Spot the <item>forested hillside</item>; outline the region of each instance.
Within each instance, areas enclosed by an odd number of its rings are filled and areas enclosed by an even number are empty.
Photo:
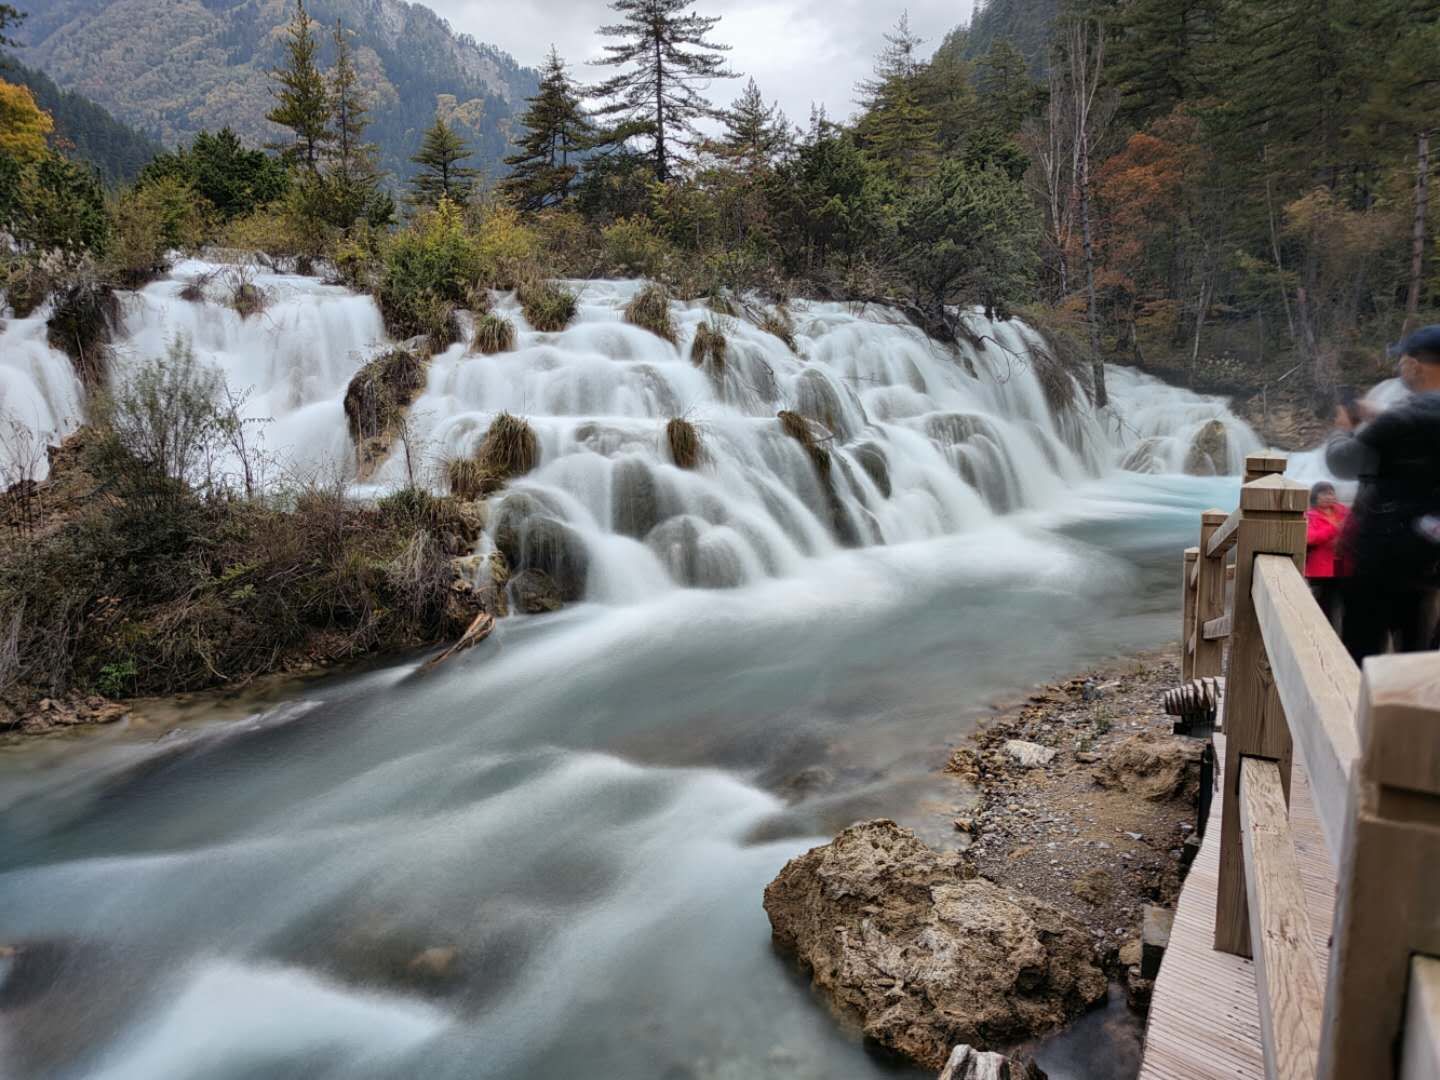
[[[133,181],[147,162],[164,149],[158,141],[117,120],[104,108],[79,93],[62,90],[43,72],[26,67],[11,56],[0,54],[0,80],[29,87],[38,106],[52,115],[55,124],[54,133],[57,139],[68,145],[71,155],[93,165],[108,185]]]
[[[137,128],[158,133],[169,145],[185,141],[200,131],[228,126],[253,144],[276,140],[281,130],[264,118],[272,104],[267,73],[282,60],[284,31],[293,13],[293,3],[275,0],[58,0],[33,5],[16,35],[25,45],[20,58],[48,73],[60,86],[82,92]],[[506,153],[514,107],[535,90],[535,75],[501,51],[456,33],[428,8],[395,0],[314,0],[310,13],[326,28],[340,18],[351,33],[359,81],[373,103],[369,136],[378,146],[381,166],[402,179],[413,171],[409,161],[439,107],[476,150],[479,164],[493,168]],[[322,42],[322,57],[334,50],[327,35]]]
[[[979,0],[969,28],[966,56],[971,59],[982,57],[999,41],[1007,41],[1014,45],[1025,59],[1031,73],[1036,76],[1043,76],[1048,64],[1052,26],[1061,5],[1059,0]]]

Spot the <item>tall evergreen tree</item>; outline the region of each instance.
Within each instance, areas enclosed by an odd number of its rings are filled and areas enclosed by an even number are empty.
[[[856,130],[862,146],[870,158],[886,164],[897,181],[904,185],[933,174],[938,158],[938,121],[922,100],[923,65],[919,58],[919,48],[924,42],[910,30],[907,14],[902,14],[893,32],[885,35],[886,45],[877,60],[873,76],[859,84],[864,112]]]
[[[721,116],[725,129],[718,145],[721,155],[744,172],[752,172],[770,165],[784,152],[790,141],[789,123],[777,103],[767,105],[755,81],[751,78],[742,94]]]
[[[960,146],[978,122],[978,109],[970,62],[965,57],[968,41],[966,32],[957,30],[949,33],[920,74],[920,101],[936,119],[938,140],[942,151],[950,154]]]
[[[1029,72],[1023,56],[1007,38],[996,41],[976,65],[975,79],[984,119],[1009,135],[1018,132],[1026,119],[1034,112],[1038,100],[1037,87]]]
[[[317,63],[318,43],[314,29],[315,24],[304,6],[304,0],[296,0],[296,14],[286,31],[285,64],[270,73],[277,86],[272,89],[277,104],[267,115],[267,119],[292,131],[291,143],[277,146],[292,163],[302,164],[312,175],[318,172],[321,158],[334,137],[330,127],[332,109],[329,89]]]
[[[8,35],[6,31],[16,26],[25,18],[25,14],[9,3],[0,3],[0,47],[13,47],[19,45],[18,41]]]
[[[643,123],[643,131],[653,142],[653,156],[656,178],[663,182],[670,178],[677,160],[683,160],[683,146],[696,135],[694,120],[716,116],[716,111],[699,88],[714,79],[736,77],[725,66],[722,54],[730,47],[709,41],[707,36],[720,18],[697,15],[690,10],[694,0],[612,0],[610,7],[622,16],[621,22],[600,27],[601,36],[619,39],[619,43],[605,46],[605,56],[596,63],[625,69],[593,88],[592,94],[608,101],[598,112],[626,124]]]
[[[335,61],[329,77],[330,102],[333,121],[333,138],[328,150],[331,165],[328,180],[336,211],[334,218],[347,225],[362,215],[377,193],[380,176],[375,164],[375,147],[363,140],[368,121],[369,107],[359,85],[347,32],[337,18],[334,30]]]
[[[520,120],[526,132],[518,141],[519,151],[503,160],[511,169],[510,175],[498,185],[501,193],[516,206],[528,210],[537,210],[564,201],[570,194],[579,170],[578,158],[591,144],[595,130],[581,103],[580,91],[569,75],[564,62],[552,46],[544,68],[536,95],[528,100],[528,108]]]
[[[472,156],[473,152],[457,132],[438,113],[434,122],[424,135],[421,148],[410,160],[422,168],[411,181],[413,199],[417,204],[436,205],[444,198],[459,205],[468,201],[473,192],[479,170],[458,163]]]
[[[1216,73],[1214,49],[1224,0],[1129,0],[1118,10],[1110,80],[1122,90],[1125,115],[1139,123],[1170,113],[1178,104],[1206,96],[1212,89]]]

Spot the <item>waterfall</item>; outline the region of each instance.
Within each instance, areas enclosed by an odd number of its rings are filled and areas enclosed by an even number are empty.
[[[1074,487],[1114,471],[1178,472],[1203,444],[1202,471],[1235,473],[1258,441],[1220,400],[1179,390],[1127,368],[1109,368],[1112,409],[1097,414],[1072,376],[1044,360],[1039,335],[1017,321],[995,322],[971,312],[966,320],[981,344],[945,349],[886,308],[823,302],[793,304],[794,349],[745,318],[717,316],[700,302],[672,304],[678,346],[624,321],[623,310],[640,285],[629,281],[569,282],[580,298],[578,316],[566,330],[547,334],[530,329],[513,295],[497,295],[494,310],[516,323],[516,349],[485,356],[459,342],[430,359],[425,389],[409,409],[408,455],[395,450],[354,493],[364,498],[400,485],[418,459],[425,481],[441,486],[445,460],[475,453],[492,419],[503,410],[525,418],[539,439],[540,464],[492,498],[487,540],[517,562],[551,572],[571,598],[624,602],[673,586],[728,587],[791,573],[801,562],[848,547],[899,544],[980,528],[1002,514],[1052,505]],[[226,304],[217,265],[192,260],[179,263],[168,277],[125,297],[110,377],[117,378],[182,335],[244,400],[243,413],[259,421],[265,451],[294,475],[325,469],[353,476],[354,457],[341,402],[349,380],[366,361],[389,346],[374,300],[305,276],[265,273],[252,276],[268,303],[246,319]],[[5,332],[3,401],[39,431],[62,433],[78,414],[80,393],[63,357],[44,346],[42,322],[14,319]],[[702,447],[699,467],[683,470],[671,459],[664,429],[677,416],[693,424]],[[689,358],[695,332],[707,320],[721,327],[728,343],[722,363],[698,365]],[[806,418],[811,442],[794,439],[776,417],[784,409]]]
[[[50,311],[44,305],[29,317],[0,320],[0,491],[18,479],[43,479],[48,471],[44,447],[59,441],[78,425],[82,411],[82,389],[68,356],[48,345],[46,323]]]

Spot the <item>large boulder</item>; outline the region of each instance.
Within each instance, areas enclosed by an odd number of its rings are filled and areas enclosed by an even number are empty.
[[[764,903],[777,945],[797,956],[811,971],[814,984],[845,1012],[857,1016],[866,1036],[933,1069],[944,1067],[956,1043],[982,1048],[1013,1043],[1057,1027],[1106,997],[1107,979],[1096,964],[1088,934],[1078,922],[1048,904],[979,878],[967,878],[959,853],[938,853],[889,819],[852,825],[833,841],[791,860],[766,890]]]
[[[979,1051],[967,1045],[959,1045],[954,1048],[938,1080],[1046,1080],[1046,1075],[1034,1062],[1027,1059],[1005,1057],[997,1053]]]
[[[1193,438],[1184,463],[1184,472],[1191,475],[1208,476],[1225,475],[1228,469],[1228,436],[1223,423],[1218,419],[1212,419],[1204,424],[1197,432]]]

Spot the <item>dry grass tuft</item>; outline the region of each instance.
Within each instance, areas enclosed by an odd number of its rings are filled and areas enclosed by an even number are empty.
[[[790,410],[784,410],[776,415],[785,434],[798,442],[810,457],[823,480],[828,480],[831,463],[829,449],[816,438],[814,430],[809,421],[798,413]]]
[[[699,465],[701,458],[701,446],[697,429],[690,421],[677,417],[668,421],[666,428],[666,436],[672,458],[675,464],[682,469],[694,469]]]
[[[468,502],[486,497],[503,487],[504,479],[496,476],[479,460],[473,457],[458,457],[449,459],[444,469],[450,493],[456,498]]]
[[[235,283],[231,291],[230,305],[243,320],[263,312],[268,304],[267,294],[252,282],[242,278]]]
[[[516,337],[515,325],[508,319],[498,314],[487,313],[477,317],[472,350],[488,355],[508,351],[514,348]]]
[[[798,352],[794,335],[793,320],[787,308],[778,305],[773,309],[762,311],[757,324],[760,329],[777,337],[793,352]]]
[[[537,437],[528,422],[503,411],[495,419],[487,431],[477,455],[477,460],[483,469],[503,482],[532,470],[539,461],[539,445]]]
[[[391,434],[403,415],[404,411],[425,386],[426,372],[425,360],[404,349],[394,349],[363,366],[352,379],[345,394],[344,407],[352,438],[358,446],[366,440]]]
[[[723,326],[718,319],[710,319],[698,325],[691,347],[691,360],[697,366],[708,369],[711,373],[717,375],[724,371],[726,358],[727,340]]]
[[[677,333],[670,311],[670,294],[664,286],[658,283],[651,283],[637,293],[626,307],[624,313],[625,321],[649,331],[673,344],[677,343]]]
[[[516,295],[526,319],[535,330],[542,332],[558,332],[566,328],[577,312],[577,298],[572,292],[548,280],[530,280],[522,282],[517,286]]]

